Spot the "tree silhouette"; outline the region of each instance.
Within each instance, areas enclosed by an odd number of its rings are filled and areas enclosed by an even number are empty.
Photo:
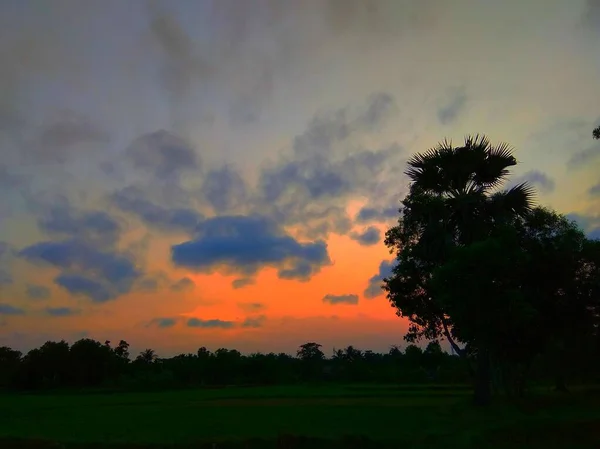
[[[593,136],[596,140],[600,139],[600,125],[593,130]]]
[[[446,337],[459,354],[466,355],[468,351],[458,346],[452,316],[441,301],[433,295],[428,285],[434,270],[446,263],[453,249],[485,238],[499,225],[530,212],[531,206],[532,190],[525,182],[503,191],[495,190],[507,179],[509,168],[517,163],[509,146],[503,143],[493,147],[485,136],[466,137],[463,147],[453,147],[451,142],[445,141],[424,153],[414,155],[408,162],[407,175],[411,182],[409,192],[402,202],[402,216],[398,224],[387,231],[385,243],[396,255],[398,263],[394,268],[391,276],[384,280],[384,287],[393,306],[397,308],[398,314],[409,319],[410,325],[406,337],[407,341],[416,341],[422,338],[433,340]],[[472,341],[469,349],[477,355],[477,380],[474,400],[480,405],[489,404],[491,396],[490,373],[490,355],[483,336],[478,336],[477,345]]]

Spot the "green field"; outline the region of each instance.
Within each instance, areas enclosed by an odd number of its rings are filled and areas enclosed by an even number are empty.
[[[217,442],[217,447],[319,447],[369,447],[365,442],[351,442],[351,435],[361,435],[391,447],[439,448],[600,448],[600,395],[598,390],[581,390],[565,396],[541,390],[521,404],[498,403],[486,410],[478,409],[470,405],[470,390],[461,387],[389,386],[348,386],[233,388],[144,393],[8,395],[0,396],[0,447],[45,447],[31,441],[18,446],[21,437],[62,443],[64,448],[97,447],[124,447],[117,443],[191,447],[195,444]],[[332,442],[276,443],[277,436],[298,435],[334,440],[346,439],[345,446]],[[242,442],[253,438],[267,441]]]

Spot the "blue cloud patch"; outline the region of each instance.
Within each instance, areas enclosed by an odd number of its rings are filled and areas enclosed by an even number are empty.
[[[160,328],[167,328],[174,327],[177,322],[177,318],[163,317],[161,318],[157,318],[153,319],[150,323],[151,325],[155,325]]]
[[[197,270],[209,272],[221,266],[226,266],[229,271],[241,273],[246,277],[255,274],[260,268],[268,266],[277,268],[279,277],[305,280],[320,270],[322,266],[330,264],[326,243],[320,240],[312,243],[301,243],[284,232],[273,220],[260,216],[222,216],[209,219],[198,224],[196,239],[173,246],[171,256],[175,265]]]
[[[380,208],[369,207],[365,206],[366,207],[361,208],[356,217],[355,216],[355,221],[359,223],[378,222],[385,222],[397,218],[399,214],[398,207]]]
[[[350,238],[356,241],[361,245],[366,246],[371,246],[376,244],[380,242],[381,236],[381,232],[376,227],[372,226],[365,230],[361,233],[354,232],[350,234]]]
[[[187,327],[202,328],[214,328],[229,329],[234,327],[235,323],[232,321],[225,321],[217,319],[212,319],[206,320],[195,318],[190,318],[187,322]]]
[[[457,88],[451,90],[446,100],[445,104],[438,109],[437,115],[439,122],[443,125],[447,125],[455,122],[464,111],[467,101],[467,96],[464,88]]]
[[[195,283],[188,277],[183,277],[173,284],[170,286],[171,291],[177,292],[181,292],[193,289],[195,287]]]
[[[368,282],[368,286],[364,292],[364,296],[369,299],[377,297],[384,294],[382,287],[383,279],[388,277],[392,274],[392,270],[395,264],[394,261],[385,261],[385,260],[380,263],[378,273],[370,278]]]
[[[323,303],[328,303],[334,305],[340,304],[357,305],[359,301],[358,295],[354,294],[336,295],[330,294],[326,294],[322,299]]]
[[[156,204],[144,197],[144,193],[140,189],[130,186],[113,193],[110,197],[111,203],[119,209],[127,213],[133,214],[146,224],[160,230],[167,231],[175,231],[192,232],[203,217],[200,213],[190,208],[167,208]]]
[[[9,315],[13,316],[16,315],[24,315],[25,313],[24,309],[20,308],[4,303],[0,303],[0,315]]]
[[[70,308],[68,307],[49,307],[45,309],[46,314],[53,317],[64,317],[71,316],[79,314],[79,310]]]
[[[25,248],[20,251],[19,255],[29,261],[46,263],[63,270],[55,279],[55,283],[75,294],[85,295],[95,302],[104,302],[130,291],[134,282],[140,275],[133,262],[128,258],[117,253],[107,252],[102,251],[84,242],[76,240],[68,240],[64,241],[50,241],[40,242]]]
[[[555,188],[555,183],[553,179],[543,172],[536,170],[530,170],[522,175],[515,178],[512,181],[507,187],[511,187],[526,182],[536,187],[543,193],[552,193]]]
[[[47,299],[51,296],[50,289],[44,286],[37,285],[33,284],[28,284],[26,287],[26,295],[31,299],[38,300],[43,299]]]
[[[243,321],[241,326],[245,328],[261,328],[266,320],[266,316],[264,315],[259,315],[261,316],[252,317],[248,317]]]

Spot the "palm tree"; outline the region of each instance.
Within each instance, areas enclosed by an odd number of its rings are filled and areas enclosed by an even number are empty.
[[[411,181],[409,194],[403,201],[403,215],[398,225],[390,229],[386,235],[386,246],[397,249],[399,262],[390,278],[385,280],[389,300],[398,310],[400,315],[408,317],[411,322],[408,336],[410,341],[423,336],[429,339],[437,338],[440,332],[447,338],[458,353],[465,354],[455,343],[451,334],[451,322],[442,305],[430,296],[426,286],[434,269],[444,264],[453,248],[488,238],[502,223],[510,223],[514,218],[527,215],[532,208],[533,189],[525,182],[504,190],[499,189],[510,174],[509,168],[518,164],[509,145],[502,143],[493,146],[486,136],[466,136],[463,146],[454,147],[451,141],[445,140],[430,150],[413,156],[407,161],[408,167],[405,173]],[[489,354],[481,345],[477,349],[479,381],[475,392],[478,403],[489,402],[490,391],[486,384],[489,379]]]
[[[600,126],[599,126],[593,130],[593,135],[594,139],[599,140],[600,138]]]
[[[440,226],[446,231],[444,237],[448,237],[450,231],[453,242],[460,244],[467,244],[488,234],[496,223],[527,214],[532,208],[533,189],[525,182],[501,191],[497,190],[505,181],[510,172],[508,167],[515,166],[517,162],[508,144],[502,143],[492,146],[486,136],[466,136],[463,146],[453,147],[451,141],[445,140],[430,150],[415,155],[407,162],[408,168],[405,173],[411,181],[411,193],[416,196],[429,198],[429,206],[424,211],[428,222],[437,226],[430,226],[433,236],[441,236]],[[421,223],[424,216],[416,217]]]
[[[154,363],[157,359],[158,357],[154,350],[152,349],[147,349],[143,351],[137,356],[138,360],[142,362],[150,364],[150,363]]]

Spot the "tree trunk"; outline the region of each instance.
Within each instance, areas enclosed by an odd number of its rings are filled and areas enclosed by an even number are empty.
[[[485,349],[479,349],[477,355],[477,360],[474,397],[474,403],[479,406],[488,406],[491,402],[491,365],[489,352]]]

